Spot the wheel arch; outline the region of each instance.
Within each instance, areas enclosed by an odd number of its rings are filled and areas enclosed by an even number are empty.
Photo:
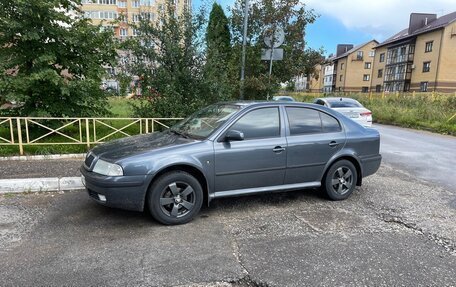
[[[360,162],[358,158],[354,155],[343,154],[345,155],[341,155],[334,158],[326,165],[325,170],[321,179],[322,182],[326,177],[327,173],[333,164],[341,160],[347,160],[351,162],[355,167],[357,172],[357,180],[356,185],[361,187],[362,183],[362,177],[363,179],[362,172],[362,167]]]
[[[146,201],[150,192],[150,188],[155,181],[161,176],[167,173],[174,171],[181,171],[186,172],[195,177],[198,181],[203,189],[203,196],[204,194],[203,204],[208,204],[209,194],[208,182],[202,171],[198,168],[192,165],[188,164],[175,164],[164,167],[154,174],[149,183],[146,193]]]

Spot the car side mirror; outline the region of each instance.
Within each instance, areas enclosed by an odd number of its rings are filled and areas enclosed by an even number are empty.
[[[244,139],[244,133],[236,130],[229,130],[225,135],[224,140],[227,141],[243,141]]]

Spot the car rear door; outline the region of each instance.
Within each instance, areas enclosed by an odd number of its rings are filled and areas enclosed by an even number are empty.
[[[244,140],[240,141],[222,141],[223,135],[219,139],[214,142],[215,160],[215,192],[227,191],[270,186],[282,185],[284,180],[286,166],[287,156],[285,132],[283,119],[280,115],[280,110],[278,105],[258,108],[247,112],[226,130],[236,130],[244,133]]]
[[[288,184],[308,182],[319,182],[324,171],[325,165],[331,158],[335,154],[345,145],[346,138],[342,128],[338,120],[334,117],[324,112],[312,108],[296,107],[289,106],[285,108],[287,116],[288,125],[287,132],[287,167],[284,184]]]

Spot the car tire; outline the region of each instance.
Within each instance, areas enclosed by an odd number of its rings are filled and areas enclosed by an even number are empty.
[[[356,186],[358,174],[354,164],[347,160],[341,160],[334,163],[327,172],[323,183],[323,187],[326,194],[331,200],[342,200],[347,199],[351,195],[354,190]]]
[[[172,225],[183,224],[191,221],[201,208],[203,201],[203,190],[198,180],[189,173],[181,171],[173,171],[160,176],[150,187],[147,200],[150,213],[154,219],[163,224],[168,225]]]

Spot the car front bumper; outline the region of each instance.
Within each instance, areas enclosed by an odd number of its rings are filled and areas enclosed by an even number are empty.
[[[147,175],[131,176],[123,176],[113,177],[101,175],[93,172],[87,171],[83,165],[80,169],[82,176],[82,180],[90,197],[98,203],[110,207],[135,211],[143,211],[144,209],[145,199],[148,187]]]

